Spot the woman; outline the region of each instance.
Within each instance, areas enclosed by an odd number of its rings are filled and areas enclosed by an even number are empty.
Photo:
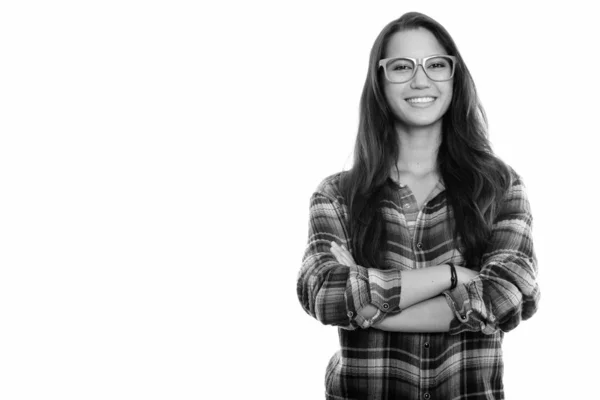
[[[439,23],[422,14],[409,12],[386,26],[376,40],[371,51],[368,74],[361,98],[359,126],[352,169],[325,178],[311,198],[309,239],[298,281],[297,292],[304,310],[324,324],[338,326],[341,349],[331,359],[326,370],[326,397],[333,399],[503,399],[503,366],[501,345],[504,334],[535,313],[539,299],[536,260],[532,244],[530,207],[520,177],[492,153],[487,137],[485,115],[477,97],[474,83],[451,36]]]

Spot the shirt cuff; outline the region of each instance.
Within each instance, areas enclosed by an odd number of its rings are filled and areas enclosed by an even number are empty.
[[[448,304],[456,317],[451,321],[449,333],[452,334],[457,334],[465,331],[482,332],[488,334],[494,333],[494,330],[492,329],[484,323],[478,313],[473,309],[468,286],[464,284],[459,284],[455,289],[443,292]]]
[[[369,319],[364,318],[364,317],[357,313],[356,312],[356,317],[354,318],[354,322],[357,326],[361,328],[366,329],[370,327],[381,320],[386,316],[386,313],[385,313],[378,309],[375,314],[374,316]]]
[[[347,288],[348,309],[350,318],[354,317],[357,325],[363,328],[367,328],[384,318],[387,313],[400,313],[401,271],[396,269],[390,270],[369,269],[359,266],[351,267]],[[357,311],[370,304],[377,308],[376,314],[368,320],[358,314]]]

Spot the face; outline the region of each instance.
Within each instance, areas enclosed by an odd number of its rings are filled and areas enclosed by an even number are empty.
[[[409,127],[427,127],[437,124],[441,125],[441,119],[449,107],[453,92],[453,80],[438,82],[430,80],[424,72],[420,65],[415,75],[410,81],[403,83],[391,83],[383,77],[383,88],[387,102],[397,119],[397,123]],[[421,58],[433,55],[443,55],[447,54],[446,50],[441,46],[433,34],[427,30],[418,27],[418,29],[398,32],[391,36],[382,58],[400,57]]]

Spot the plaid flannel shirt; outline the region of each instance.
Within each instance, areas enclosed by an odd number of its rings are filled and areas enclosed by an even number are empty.
[[[480,265],[467,267],[479,271],[479,275],[466,284],[459,284],[454,290],[443,292],[455,316],[447,333],[404,333],[383,331],[369,327],[388,315],[398,313],[402,286],[400,271],[433,266],[449,262],[466,267],[460,249],[456,248],[447,223],[452,214],[444,193],[444,183],[440,181],[419,211],[414,195],[407,186],[389,185],[378,209],[384,219],[387,237],[382,266],[377,269],[359,266],[351,267],[338,263],[330,250],[330,242],[335,241],[352,251],[348,228],[348,209],[338,189],[341,172],[324,179],[310,199],[309,237],[297,283],[297,293],[304,310],[323,324],[337,326],[341,349],[334,354],[327,366],[325,376],[326,399],[347,399],[503,399],[503,366],[501,345],[504,334],[535,313],[540,293],[536,282],[537,268],[531,233],[532,218],[524,186],[518,175],[514,174],[512,185],[503,200],[493,226],[490,245],[484,254]],[[377,314],[370,320],[363,319],[356,311],[369,304],[377,306]]]

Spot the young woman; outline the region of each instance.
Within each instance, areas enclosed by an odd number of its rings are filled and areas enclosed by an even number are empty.
[[[486,133],[487,123],[471,77],[452,38],[440,24],[423,14],[409,12],[386,26],[376,40],[371,51],[368,74],[361,98],[359,126],[352,169],[326,177],[311,197],[309,239],[297,285],[298,298],[306,312],[324,324],[338,326],[341,349],[330,359],[325,377],[327,399],[503,399],[503,366],[501,346],[504,334],[535,313],[539,299],[536,259],[532,245],[530,208],[521,178],[492,152]]]

